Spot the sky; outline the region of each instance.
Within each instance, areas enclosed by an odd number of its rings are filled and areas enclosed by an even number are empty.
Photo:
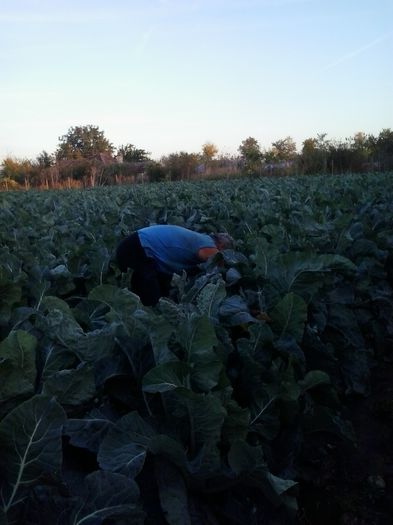
[[[41,0],[0,0],[0,161],[7,157],[34,159],[44,150],[54,154],[61,138],[74,126],[96,125],[115,148],[128,143],[147,150],[154,159],[177,151],[200,152],[204,143],[213,142],[222,154],[235,154],[242,141],[250,136],[256,138],[263,149],[268,149],[274,141],[291,136],[300,148],[305,139],[325,132],[330,139],[344,139],[360,131],[377,134],[384,128],[393,128],[393,0]]]

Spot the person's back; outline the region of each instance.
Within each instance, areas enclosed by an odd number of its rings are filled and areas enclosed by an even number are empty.
[[[147,256],[155,259],[157,263],[159,271],[166,273],[172,273],[190,269],[202,262],[201,258],[198,255],[201,249],[206,248],[216,249],[215,241],[208,235],[196,232],[179,226],[171,225],[155,225],[137,230],[141,244],[145,251]]]
[[[197,268],[198,264],[204,262],[221,250],[231,247],[232,238],[227,233],[213,233],[209,235],[200,233],[176,225],[155,225],[140,229],[123,239],[118,245],[116,251],[116,256],[119,268],[122,272],[126,272],[128,268],[132,268],[131,287],[132,291],[138,295],[144,305],[155,305],[160,297],[169,295],[172,274]]]

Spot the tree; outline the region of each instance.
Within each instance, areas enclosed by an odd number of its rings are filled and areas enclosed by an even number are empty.
[[[238,150],[242,157],[244,164],[244,171],[248,174],[252,174],[260,171],[261,163],[263,156],[258,141],[252,137],[248,137],[247,139],[243,140]]]
[[[360,170],[359,161],[356,159],[357,155],[357,151],[352,148],[351,139],[347,139],[344,141],[336,140],[330,141],[328,159],[328,165],[332,174],[337,173],[345,173]]]
[[[150,153],[143,149],[138,149],[132,144],[128,144],[122,145],[117,149],[117,155],[122,155],[123,161],[128,162],[142,162],[150,160],[149,157]]]
[[[166,176],[166,171],[164,167],[158,162],[154,161],[150,161],[147,166],[146,169],[146,173],[150,182],[159,182],[165,180]]]
[[[393,131],[389,128],[385,128],[380,132],[378,137],[376,141],[375,147],[376,153],[380,163],[381,169],[385,170],[389,170],[393,168]]]
[[[328,163],[329,151],[331,148],[331,142],[330,140],[325,137],[327,137],[327,133],[323,133],[321,134],[317,134],[317,145],[322,157],[322,171],[323,173],[327,173],[328,169]]]
[[[204,172],[206,176],[212,165],[214,157],[218,154],[218,149],[213,143],[209,142],[205,142],[207,143],[203,144],[202,149],[201,159],[203,163],[202,169]]]
[[[22,160],[11,157],[6,157],[3,161],[1,165],[1,177],[5,179],[9,179],[21,184],[29,180],[33,169],[31,161],[27,159],[22,159]]]
[[[101,153],[106,153],[112,155],[114,149],[112,144],[104,137],[104,132],[99,130],[98,126],[88,125],[86,126],[78,126],[70,128],[66,135],[59,137],[60,142],[56,153],[56,157],[58,160],[65,159],[71,159],[90,158]]]
[[[351,153],[350,166],[350,170],[357,171],[362,171],[368,163],[370,157],[371,149],[370,149],[367,135],[363,132],[357,132],[352,138],[348,140],[349,145],[348,146]]]
[[[41,169],[48,168],[52,166],[54,162],[53,156],[49,154],[44,150],[37,156],[36,161],[37,166]]]
[[[353,137],[353,147],[356,149],[366,149],[367,147],[367,135],[363,132],[357,132]]]
[[[202,157],[205,163],[207,164],[212,161],[215,156],[216,156],[218,152],[218,148],[212,143],[210,142],[206,142],[202,147]]]
[[[322,169],[323,161],[323,154],[320,150],[318,146],[318,139],[314,138],[308,138],[303,141],[300,159],[301,157],[301,163],[304,173],[308,174],[317,173]]]
[[[162,157],[161,162],[170,180],[189,179],[196,169],[198,165],[198,155],[194,153],[189,153],[182,151],[178,153],[171,153],[170,155]]]
[[[289,135],[285,139],[281,139],[277,141],[272,143],[272,152],[275,160],[280,162],[294,160],[297,154],[296,151],[296,144],[293,139]]]
[[[326,139],[327,135],[325,132],[321,134],[317,134],[317,138],[308,138],[303,142],[302,149],[300,156],[300,162],[304,173],[308,174],[317,173],[326,173],[328,170],[328,162],[332,157],[332,151],[334,147],[330,140]]]

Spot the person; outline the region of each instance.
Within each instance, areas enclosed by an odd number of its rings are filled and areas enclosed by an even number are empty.
[[[116,249],[116,255],[117,263],[121,272],[126,272],[129,267],[133,270],[131,281],[131,290],[138,295],[145,306],[152,306],[156,304],[160,297],[168,296],[173,273],[180,273],[184,270],[189,271],[196,268],[198,264],[203,263],[220,251],[231,247],[233,242],[229,234],[223,233],[202,234],[177,225],[154,225],[140,229],[121,240]]]

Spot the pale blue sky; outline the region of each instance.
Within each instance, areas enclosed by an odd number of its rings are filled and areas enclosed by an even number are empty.
[[[115,146],[131,143],[152,153],[153,159],[174,151],[198,152],[206,141],[213,141],[222,153],[234,153],[243,139],[253,135],[265,149],[275,140],[291,135],[300,147],[304,139],[325,132],[332,138],[342,139],[359,131],[377,134],[382,128],[393,127],[393,0],[106,0],[0,0],[0,157],[35,158],[43,149],[53,154],[61,137],[71,126],[92,124],[98,126]]]

